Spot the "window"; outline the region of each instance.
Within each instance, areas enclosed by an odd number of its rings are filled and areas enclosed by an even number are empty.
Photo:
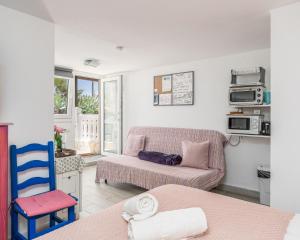
[[[69,108],[68,110],[69,102],[69,79],[67,78],[59,77],[55,77],[54,82],[54,114],[61,115],[68,115],[68,114]]]
[[[82,113],[85,114],[98,114],[100,105],[99,104],[99,81],[96,79],[88,78],[84,77],[76,76],[76,88],[75,92],[76,98],[76,107],[80,108]]]

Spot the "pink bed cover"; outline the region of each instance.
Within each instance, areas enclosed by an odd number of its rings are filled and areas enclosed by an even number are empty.
[[[281,211],[264,206],[200,190],[188,187],[176,185],[166,185],[154,189],[150,191],[159,200],[159,211],[171,210],[192,207],[201,207],[206,214],[208,222],[209,230],[202,236],[196,239],[207,240],[283,240],[286,228],[293,214],[286,213]],[[121,218],[122,202],[96,214],[82,219],[72,224],[41,237],[37,240],[123,240],[128,239],[127,234],[127,223]]]

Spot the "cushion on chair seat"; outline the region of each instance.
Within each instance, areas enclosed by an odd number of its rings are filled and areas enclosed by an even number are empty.
[[[51,191],[44,193],[28,197],[18,198],[17,197],[16,202],[19,206],[25,213],[26,215],[31,217],[34,216],[45,214],[53,212],[76,205],[78,203],[72,197],[63,192],[59,190],[53,190],[55,191]]]

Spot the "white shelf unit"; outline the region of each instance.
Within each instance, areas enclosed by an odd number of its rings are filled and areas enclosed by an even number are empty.
[[[269,103],[268,105],[264,104],[262,105],[230,105],[230,107],[237,108],[271,108],[271,106]]]
[[[244,134],[227,134],[225,135],[231,136],[244,137],[257,138],[261,138],[270,139],[271,136],[265,135],[258,135]]]

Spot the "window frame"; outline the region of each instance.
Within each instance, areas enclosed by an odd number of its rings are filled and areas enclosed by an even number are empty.
[[[59,78],[68,80],[68,96],[67,113],[65,114],[58,114],[54,113],[54,118],[57,119],[68,119],[72,118],[72,111],[71,104],[72,106],[71,100],[72,102],[71,91],[71,86],[73,78],[66,77],[57,75],[54,75],[54,77],[53,81],[56,79],[54,78]],[[54,112],[54,107],[56,106],[53,106],[53,110]],[[54,99],[53,100],[54,102]]]

